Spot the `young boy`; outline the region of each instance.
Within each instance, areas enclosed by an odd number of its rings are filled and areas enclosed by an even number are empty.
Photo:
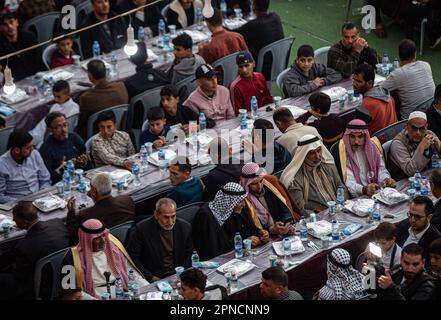
[[[58,80],[54,85],[52,91],[53,91],[54,101],[55,102],[50,109],[49,113],[57,111],[65,114],[67,118],[78,113],[79,113],[79,105],[73,101],[70,95],[70,87],[68,82],[63,80]],[[33,137],[33,144],[38,148],[43,144],[47,126],[43,118],[37,125],[30,133]]]
[[[166,125],[166,120],[164,110],[160,107],[153,107],[149,109],[147,116],[148,122],[149,125],[147,129],[141,133],[140,138],[140,147],[147,142],[152,142],[154,147],[157,149],[165,145],[166,141],[166,136],[171,127]]]
[[[435,280],[437,288],[436,299],[441,299],[441,239],[436,239],[430,244],[428,249],[430,257],[430,267],[428,270],[428,272]]]
[[[381,248],[382,253],[381,264],[385,269],[390,270],[396,265],[400,265],[401,253],[401,249],[395,241],[396,239],[396,227],[394,224],[387,222],[381,222],[375,230],[374,233],[375,240]],[[371,253],[367,253],[368,255]]]
[[[309,98],[310,110],[305,113],[295,120],[298,122],[304,124],[306,123],[310,126],[315,127],[323,139],[323,142],[328,149],[337,141],[342,138],[345,131],[345,122],[340,118],[338,114],[333,113],[329,114],[329,112],[331,105],[331,100],[329,96],[321,92],[314,92]],[[313,122],[307,123],[310,118],[312,115],[316,118]]]
[[[342,78],[340,73],[319,63],[315,63],[314,56],[314,49],[309,45],[303,45],[298,48],[297,55],[295,62],[287,73],[283,81],[283,85],[282,86],[285,97],[297,97],[311,92],[323,86],[333,84],[339,82]]]
[[[73,40],[70,36],[66,36],[56,41],[57,50],[53,53],[50,61],[50,68],[53,69],[65,65],[74,64],[73,56],[77,54],[75,52],[72,48],[73,44]]]

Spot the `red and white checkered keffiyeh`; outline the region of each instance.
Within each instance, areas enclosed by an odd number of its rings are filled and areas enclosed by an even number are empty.
[[[93,239],[100,237],[105,235],[105,246],[104,251],[106,255],[110,270],[115,278],[121,278],[123,284],[124,290],[128,290],[128,276],[126,264],[126,259],[124,255],[114,243],[109,238],[109,230],[105,228],[102,222],[96,219],[88,219],[82,223],[82,227],[78,230],[79,242],[77,248],[81,262],[81,264],[83,275],[83,290],[90,295],[95,296],[95,292],[93,282],[92,270],[93,262],[93,250],[92,243]],[[93,233],[101,229],[105,229],[98,233]],[[84,231],[89,229],[91,232]]]

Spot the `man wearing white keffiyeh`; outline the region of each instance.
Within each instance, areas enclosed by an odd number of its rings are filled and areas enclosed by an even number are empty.
[[[368,295],[363,286],[363,275],[352,267],[352,260],[349,252],[344,249],[339,248],[331,250],[327,258],[327,269],[328,279],[325,286],[320,289],[318,293],[318,300],[356,300],[367,297]]]
[[[248,194],[242,186],[234,182],[230,182],[225,185],[217,192],[214,200],[203,205],[196,215],[193,224],[193,237],[194,245],[201,259],[206,260],[234,249],[233,239],[236,232],[240,233],[243,239],[249,238],[252,242],[252,246],[256,247],[264,243],[268,242],[269,238],[268,232],[256,226],[245,206],[244,200]]]

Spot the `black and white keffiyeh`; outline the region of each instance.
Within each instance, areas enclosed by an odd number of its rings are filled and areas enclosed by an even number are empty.
[[[230,182],[223,186],[216,194],[215,198],[209,203],[209,207],[220,226],[222,226],[226,220],[230,217],[233,212],[233,209],[242,201],[247,197],[247,193],[243,187],[239,183]]]
[[[351,257],[348,251],[340,248],[332,250],[328,256],[327,263],[327,267],[328,279],[325,286],[319,290],[319,299],[324,300],[353,300],[367,295],[367,294],[363,285],[363,275],[352,267]]]

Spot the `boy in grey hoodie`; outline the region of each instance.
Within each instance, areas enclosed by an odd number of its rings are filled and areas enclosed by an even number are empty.
[[[309,45],[301,45],[297,52],[297,58],[291,68],[287,73],[283,81],[283,92],[286,97],[297,97],[311,92],[323,86],[333,84],[339,82],[342,78],[340,73],[322,64],[315,63],[314,58],[314,49]]]
[[[190,76],[194,75],[196,70],[200,65],[205,64],[205,60],[197,54],[193,54],[192,51],[193,42],[191,37],[187,34],[183,33],[175,38],[173,40],[175,60],[173,62],[171,66],[167,71],[167,74],[169,78],[171,83],[174,84]]]

